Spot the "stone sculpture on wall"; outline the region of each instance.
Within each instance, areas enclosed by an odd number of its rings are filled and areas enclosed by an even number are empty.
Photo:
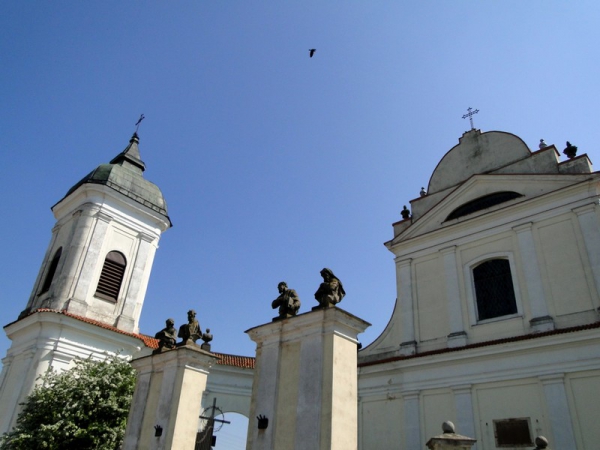
[[[320,273],[323,278],[323,281],[320,285],[314,296],[320,305],[312,309],[333,307],[342,300],[345,295],[345,292],[342,283],[333,273],[329,268],[323,268]]]
[[[160,331],[155,334],[155,338],[159,340],[159,348],[154,352],[162,352],[162,351],[175,348],[176,345],[177,331],[174,326],[175,322],[172,318],[166,319],[166,327]]]
[[[202,335],[199,322],[196,319],[196,313],[193,309],[188,312],[188,323],[181,326],[179,329],[178,337],[182,338],[182,342],[178,345],[186,345],[195,344],[196,341],[201,338]]]
[[[278,284],[278,290],[280,294],[272,303],[272,309],[279,307],[279,316],[272,320],[278,320],[288,318],[296,315],[301,305],[299,297],[295,290],[289,289],[286,282],[283,281]]]

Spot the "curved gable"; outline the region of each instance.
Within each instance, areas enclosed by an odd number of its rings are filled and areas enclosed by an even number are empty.
[[[510,133],[495,131],[483,133],[479,130],[470,130],[461,137],[458,145],[450,149],[438,164],[429,181],[428,192],[430,194],[455,186],[476,174],[487,173],[531,156],[531,152],[525,143],[518,137]]]

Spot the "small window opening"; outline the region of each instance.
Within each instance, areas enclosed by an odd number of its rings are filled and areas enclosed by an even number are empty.
[[[49,266],[44,282],[40,291],[39,295],[43,294],[49,291],[51,285],[61,256],[62,250],[61,246],[55,253],[53,258]]]

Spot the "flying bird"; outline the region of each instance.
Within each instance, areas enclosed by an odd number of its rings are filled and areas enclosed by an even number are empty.
[[[309,56],[311,59],[316,51],[316,49],[309,49]]]

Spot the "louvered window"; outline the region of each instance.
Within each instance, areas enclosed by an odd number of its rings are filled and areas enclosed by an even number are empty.
[[[43,284],[39,294],[40,295],[47,292],[50,288],[53,279],[61,256],[62,250],[61,246],[56,252],[50,264]]]
[[[117,251],[113,251],[108,253],[105,259],[95,295],[100,298],[115,302],[117,301],[123,278],[126,266],[126,260],[123,254]]]
[[[473,269],[473,277],[474,281],[478,316],[478,320],[484,320],[518,313],[517,308],[509,261],[506,259],[493,259],[480,264]]]

